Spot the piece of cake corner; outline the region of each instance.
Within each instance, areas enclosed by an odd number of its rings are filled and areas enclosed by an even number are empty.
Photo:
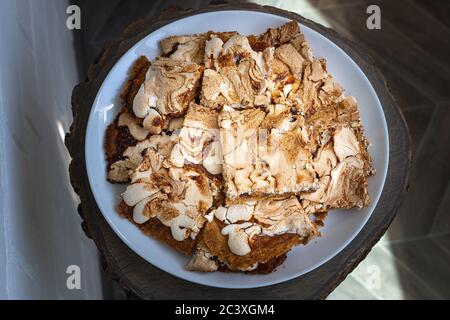
[[[227,201],[231,203],[266,197],[276,197],[299,194],[306,191],[312,191],[318,189],[318,183],[312,164],[313,156],[309,147],[309,127],[305,125],[303,116],[291,112],[289,107],[281,105],[272,105],[265,111],[258,108],[238,110],[225,106],[219,116],[220,135],[223,158],[223,174]]]

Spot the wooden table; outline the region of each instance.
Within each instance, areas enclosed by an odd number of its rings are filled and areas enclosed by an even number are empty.
[[[231,4],[223,3],[208,6],[199,10],[182,10],[171,8],[165,11],[155,21],[141,20],[134,23],[125,30],[121,38],[106,46],[93,64],[89,68],[87,79],[74,88],[72,97],[73,121],[70,132],[66,137],[66,145],[73,159],[70,165],[70,178],[75,191],[80,197],[79,213],[83,220],[82,227],[88,237],[94,240],[103,258],[106,271],[121,284],[130,296],[145,299],[323,299],[363,260],[387,229],[394,217],[406,190],[411,159],[410,137],[406,123],[391,94],[384,78],[376,68],[371,58],[356,45],[333,31],[296,14],[272,7],[258,5],[247,3]],[[153,31],[177,19],[203,12],[223,10],[244,10],[242,9],[271,13],[292,19],[321,33],[338,45],[358,64],[370,81],[377,93],[384,110],[389,131],[390,147],[388,174],[382,195],[369,221],[358,235],[348,246],[332,259],[318,268],[298,278],[279,284],[264,288],[238,290],[213,288],[195,284],[179,279],[154,267],[136,254],[124,244],[109,226],[98,208],[90,188],[87,176],[85,162],[85,135],[90,110],[97,93],[107,74],[120,57],[134,44]]]

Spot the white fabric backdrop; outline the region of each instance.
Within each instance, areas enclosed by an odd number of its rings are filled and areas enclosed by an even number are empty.
[[[72,88],[78,81],[73,41],[73,32],[66,28],[66,14],[67,2],[59,0],[0,0],[0,223],[0,298],[21,299],[97,299],[102,297],[97,251],[92,241],[86,238],[80,227],[80,219],[76,211],[78,200],[70,185],[68,174],[69,155],[64,145],[64,136],[71,123],[70,97]],[[81,290],[68,290],[66,286],[66,268],[70,265],[78,265],[81,270]]]

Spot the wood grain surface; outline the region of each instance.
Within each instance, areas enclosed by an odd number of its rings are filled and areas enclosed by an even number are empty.
[[[297,14],[272,7],[258,5],[247,3],[221,3],[208,6],[198,10],[180,10],[176,8],[170,8],[162,13],[157,20],[139,20],[129,26],[119,39],[106,46],[96,60],[89,68],[87,79],[74,88],[72,96],[73,121],[70,131],[66,137],[66,145],[72,157],[69,170],[73,188],[80,197],[79,213],[83,220],[82,227],[88,237],[94,240],[104,260],[104,267],[111,276],[118,281],[131,297],[146,299],[323,299],[361,262],[384,233],[393,219],[406,191],[411,158],[410,137],[406,123],[391,94],[384,78],[374,65],[372,59],[355,44],[331,30],[304,18]],[[252,289],[222,289],[202,286],[179,279],[156,268],[141,258],[125,245],[109,226],[98,208],[90,188],[87,176],[85,162],[85,135],[90,110],[97,93],[107,74],[121,56],[133,45],[147,35],[162,26],[181,18],[199,13],[220,10],[250,10],[271,13],[294,20],[319,32],[334,42],[348,54],[361,68],[372,84],[377,93],[384,110],[389,131],[390,146],[389,167],[384,189],[376,208],[367,224],[354,240],[336,256],[318,268],[296,279],[269,287]]]

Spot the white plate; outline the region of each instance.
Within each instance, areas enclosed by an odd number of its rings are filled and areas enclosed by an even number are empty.
[[[112,122],[120,108],[118,95],[127,78],[127,74],[134,61],[142,54],[152,59],[160,54],[158,42],[166,36],[205,32],[209,30],[220,31],[229,31],[236,30],[242,34],[256,34],[264,32],[268,27],[277,27],[289,21],[285,18],[265,13],[247,11],[222,11],[200,14],[182,19],[167,25],[148,35],[134,46],[120,59],[107,76],[98,93],[91,111],[86,136],[86,161],[88,176],[94,196],[101,211],[112,228],[129,247],[146,260],[155,266],[173,275],[195,283],[224,288],[252,288],[276,284],[302,275],[320,266],[345,248],[359,232],[368,220],[376,205],[382,191],[387,171],[389,150],[387,126],[382,108],[375,91],[366,77],[354,61],[341,49],[332,42],[317,32],[304,26],[300,26],[316,57],[322,57],[327,60],[329,71],[346,90],[347,95],[355,96],[358,100],[367,138],[372,144],[370,149],[377,175],[369,179],[369,191],[372,201],[370,207],[359,210],[334,210],[330,213],[322,230],[323,236],[307,245],[295,248],[289,253],[286,262],[275,272],[268,275],[255,275],[220,273],[198,273],[185,271],[184,266],[188,259],[153,239],[146,236],[136,227],[116,213],[115,208],[125,187],[109,184],[106,179],[106,164],[103,147],[103,142],[106,126]]]

